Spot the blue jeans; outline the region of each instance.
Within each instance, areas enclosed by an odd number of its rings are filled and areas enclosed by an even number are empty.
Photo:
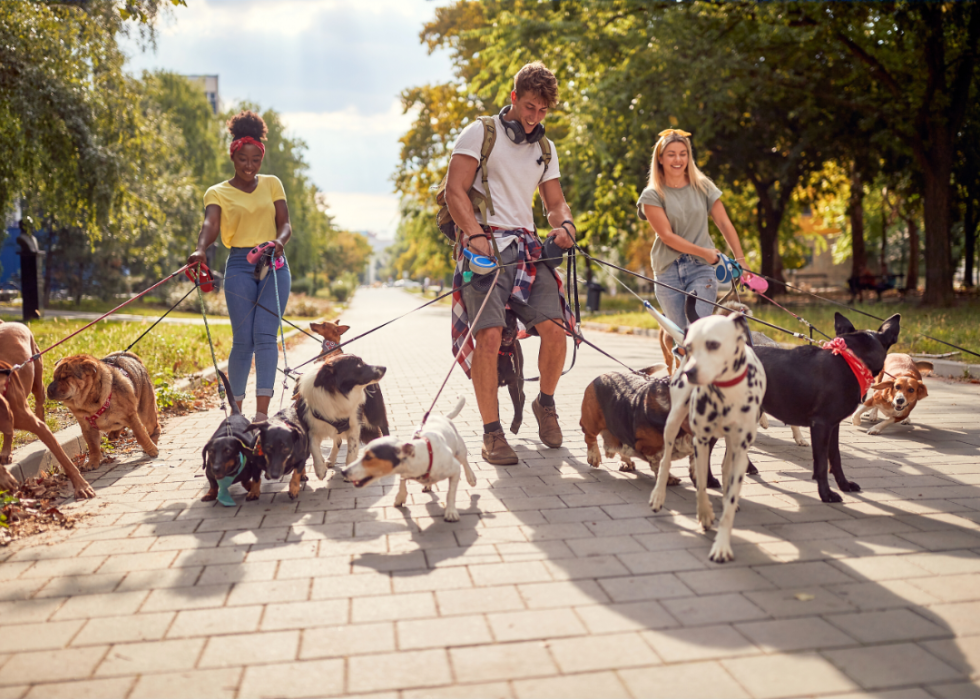
[[[718,281],[715,275],[715,267],[704,262],[702,258],[684,253],[663,272],[655,275],[656,280],[682,291],[697,292],[699,299],[695,306],[698,317],[704,317],[712,314],[714,307],[710,304],[716,302]],[[663,313],[683,330],[687,329],[688,324],[685,312],[686,295],[656,284],[655,293]]]
[[[280,326],[280,318],[276,315],[277,303],[275,281],[278,285],[280,309],[284,309],[289,297],[291,280],[288,264],[275,271],[271,270],[261,282],[253,277],[255,265],[248,263],[246,257],[251,248],[231,248],[225,270],[224,283],[225,296],[233,331],[233,344],[229,359],[228,376],[236,401],[243,400],[254,353],[256,372],[256,396],[273,396],[278,362],[277,336]],[[257,304],[264,306],[269,311],[261,309]]]

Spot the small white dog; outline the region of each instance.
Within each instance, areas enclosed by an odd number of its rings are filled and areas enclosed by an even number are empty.
[[[411,479],[423,484],[428,491],[434,483],[449,478],[444,521],[455,522],[460,519],[456,504],[456,493],[460,478],[460,466],[465,471],[466,479],[470,486],[476,486],[476,478],[467,460],[467,448],[451,419],[459,414],[466,400],[461,397],[454,408],[447,416],[431,415],[412,440],[404,442],[396,437],[382,437],[367,443],[363,456],[343,469],[343,476],[359,489],[372,480],[398,474],[401,478],[394,504],[397,508],[403,506],[407,498],[407,482]]]
[[[762,364],[750,346],[750,330],[744,315],[736,314],[730,317],[710,316],[697,320],[688,327],[684,340],[686,354],[671,383],[671,410],[664,429],[664,454],[656,484],[650,499],[652,511],[659,511],[664,503],[674,441],[684,418],[688,417],[693,434],[698,518],[705,530],[713,526],[715,517],[707,492],[707,477],[711,438],[724,438],[727,446],[722,468],[723,513],[709,557],[714,562],[726,562],[734,559],[731,544],[731,533],[740,490],[748,464],[748,448],[754,442],[766,388],[766,377]]]

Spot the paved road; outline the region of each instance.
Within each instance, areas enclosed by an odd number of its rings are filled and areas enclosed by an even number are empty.
[[[104,466],[94,481],[99,498],[67,508],[90,515],[75,531],[14,544],[0,555],[0,697],[81,696],[515,696],[976,696],[980,649],[980,400],[976,386],[929,380],[930,395],[915,413],[916,423],[873,438],[848,425],[841,428],[846,472],[864,488],[838,505],[821,504],[809,475],[809,451],[795,446],[785,426],[762,433],[752,456],[762,475],[747,484],[735,523],[736,562],[721,566],[706,561],[713,534],[699,531],[690,482],[670,489],[665,510],[652,516],[646,504],[652,484],[649,472],[619,473],[612,461],[590,470],[577,424],[581,394],[592,377],[616,365],[585,348],[557,396],[567,444],[557,451],[542,448],[528,425],[513,442],[522,461],[515,467],[492,467],[475,458],[478,486],[460,489],[461,522],[443,523],[441,497],[410,486],[409,508],[392,507],[394,482],[355,490],[335,473],[325,481],[311,481],[296,503],[283,496],[286,483],[266,483],[261,500],[231,508],[198,502],[204,488],[199,450],[220,419],[216,410],[170,421],[163,436],[164,458]],[[421,311],[350,346],[366,359],[389,367],[383,386],[394,431],[409,435],[450,365],[447,307]],[[395,289],[361,290],[344,319],[356,333],[409,308],[418,300]],[[635,367],[658,359],[653,339],[593,334],[599,345]],[[480,421],[471,400],[457,421],[473,453],[479,455]],[[470,387],[457,370],[438,406],[444,411]],[[311,341],[288,357],[294,366],[317,350]]]

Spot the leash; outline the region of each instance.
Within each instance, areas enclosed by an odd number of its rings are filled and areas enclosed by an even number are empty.
[[[429,408],[424,414],[416,434],[418,436],[436,404],[463,352],[467,342],[469,341],[473,333],[473,328],[477,323],[489,300],[491,295],[488,291],[474,319],[469,325],[468,331],[460,349],[454,356],[450,369],[439,388]],[[491,287],[495,286],[500,273],[500,267],[499,264],[494,274],[494,278]]]
[[[814,293],[779,280],[769,276],[751,272],[757,276],[772,282],[832,305],[838,306],[847,310],[876,320],[883,323],[886,319],[877,316],[836,300],[823,297]],[[979,353],[940,339],[923,333],[914,333],[919,336],[977,357],[980,357]]]
[[[280,320],[285,323],[291,326],[292,328],[301,332],[311,339],[320,341],[320,337],[311,333],[307,330],[280,315]],[[252,305],[270,314],[275,314],[275,312],[256,301]],[[224,287],[224,293],[227,295],[232,295],[244,299],[249,300],[248,298],[240,294],[231,291]]]
[[[128,352],[138,343],[163,320],[179,305],[190,295],[199,284],[194,283],[194,286],[179,300],[173,305],[133,342],[123,351]]]
[[[706,303],[717,308],[725,308],[723,305],[701,298],[690,292],[680,289],[604,260],[596,258],[579,248],[579,251],[589,259],[599,264],[604,265],[676,292],[685,296],[697,298],[701,302]],[[804,334],[795,332],[752,316],[745,316],[746,319],[769,327],[810,343],[815,343],[816,341]],[[644,303],[648,303],[636,294],[630,289],[632,293]],[[622,284],[626,286],[624,282],[617,279]]]
[[[225,423],[226,427],[227,436],[232,437],[231,427],[227,422],[228,415],[225,400],[226,393],[223,382],[220,375],[213,342],[207,318],[203,294],[199,283],[195,284],[198,294],[202,316],[206,331],[212,359],[216,374],[215,373],[221,409],[225,415],[226,419]],[[233,395],[230,400],[235,400]]]
[[[148,288],[137,294],[111,310],[43,350],[33,355],[23,363],[17,364],[12,367],[10,371],[15,371],[21,369],[29,363],[35,361],[48,352],[58,346],[113,314],[134,301],[160,286],[186,270],[190,266],[185,264],[177,270],[162,279]]]
[[[282,350],[284,363],[282,391],[280,398],[280,408],[281,410],[284,397],[288,390],[287,380],[291,371],[288,366],[288,361],[286,351],[285,338],[282,319],[282,310],[276,274],[277,272],[274,259],[271,265],[272,269],[272,275],[275,292],[277,312],[277,316],[279,320],[280,331]]]

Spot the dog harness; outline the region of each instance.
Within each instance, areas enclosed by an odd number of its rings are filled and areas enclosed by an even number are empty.
[[[348,417],[342,420],[333,421],[326,418],[314,409],[310,409],[315,418],[331,425],[339,433],[347,432],[350,428],[350,421]]]
[[[713,385],[720,388],[726,388],[734,386],[744,380],[748,372],[748,364],[744,371],[734,379],[726,381],[714,381]]]
[[[835,355],[839,355],[844,358],[858,382],[861,396],[864,397],[873,382],[873,377],[870,371],[863,361],[859,358],[848,348],[845,340],[840,336],[823,344],[822,349],[831,351]]]
[[[111,389],[105,402],[99,410],[92,415],[85,418],[92,428],[96,428],[97,419],[109,409],[112,395]]]
[[[428,467],[425,474],[414,479],[415,480],[421,483],[428,483],[431,473],[433,465],[433,449],[430,440],[424,436],[420,436],[425,442],[427,446],[429,458]]]

